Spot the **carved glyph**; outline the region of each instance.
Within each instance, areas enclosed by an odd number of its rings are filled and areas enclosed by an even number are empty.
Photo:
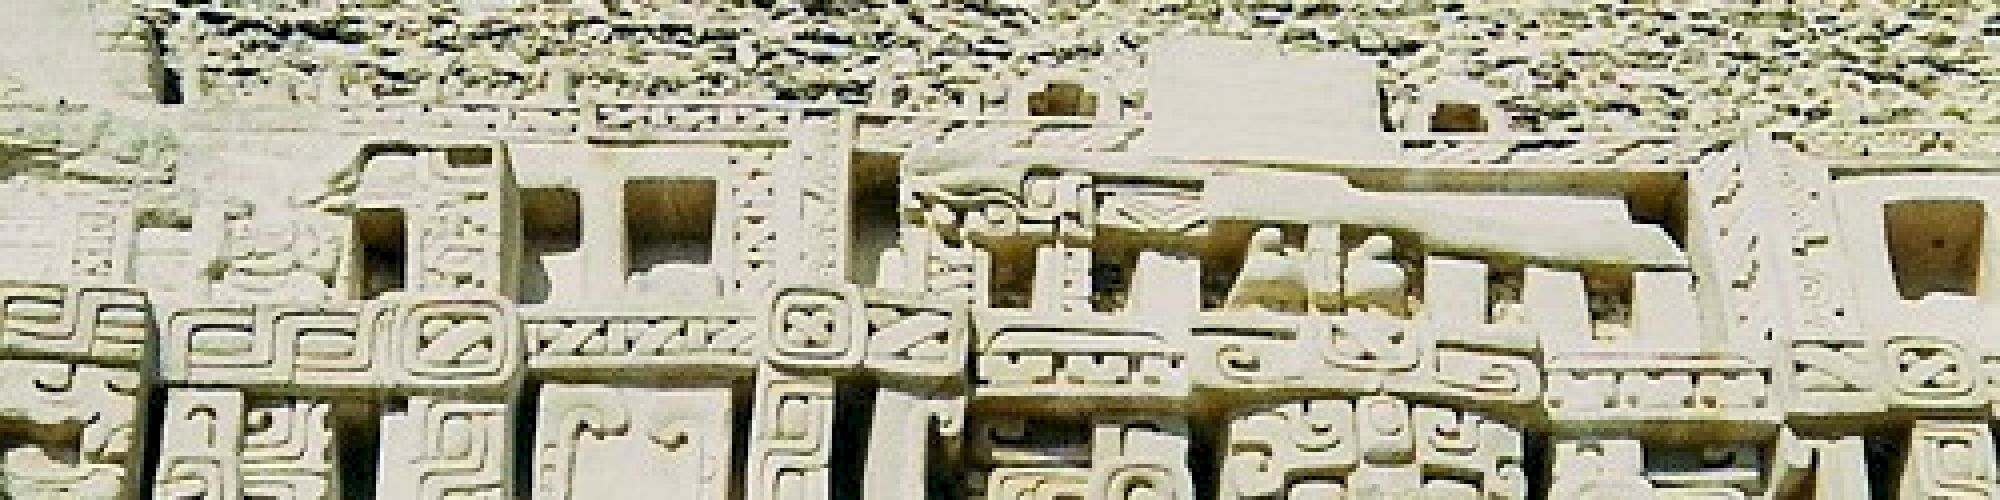
[[[1395,398],[1371,397],[1354,400],[1318,400],[1252,408],[1231,418],[1220,487],[1224,498],[1321,498],[1344,493],[1372,497],[1432,495],[1519,499],[1528,495],[1521,430],[1476,414],[1435,407],[1414,406]]]
[[[514,495],[512,429],[513,412],[506,404],[459,401],[426,397],[413,397],[404,402],[403,411],[384,414],[381,424],[381,437],[383,443],[401,443],[384,447],[375,487],[377,494],[385,497],[428,499],[464,498],[508,498]]]
[[[323,499],[340,497],[334,453],[337,447],[328,419],[332,404],[323,401],[287,400],[252,401],[238,391],[201,389],[174,389],[169,395],[165,415],[169,424],[162,429],[160,462],[154,494],[160,498],[240,498]]]
[[[123,498],[134,486],[141,453],[142,382],[138,374],[125,369],[59,361],[10,359],[0,360],[0,371],[10,375],[0,382],[0,419],[42,426],[80,426],[75,436],[53,442],[27,442],[7,450],[0,464],[0,476],[7,493],[27,498]]]
[[[522,363],[521,324],[510,301],[471,294],[396,297],[365,303],[337,303],[324,306],[286,305],[278,304],[183,307],[168,313],[161,371],[168,377],[185,382],[336,387],[473,387],[502,385],[513,377]]]
[[[689,499],[727,499],[731,447],[730,430],[731,397],[727,388],[659,389],[600,386],[550,385],[542,389],[534,456],[533,497],[548,500],[595,498],[650,498],[667,491]]]

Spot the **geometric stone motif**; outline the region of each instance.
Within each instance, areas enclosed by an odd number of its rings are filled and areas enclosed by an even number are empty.
[[[1993,161],[2000,135],[2000,20],[1986,2],[1837,2],[1839,13],[1739,2],[1220,2],[1207,0],[906,2],[590,0],[6,0],[0,20],[0,498],[1069,499],[2000,498],[1991,420],[2000,413],[2000,170]]]
[[[533,493],[537,500],[648,498],[669,490],[684,498],[708,500],[727,499],[729,473],[731,396],[728,388],[658,389],[598,386],[550,385],[542,388],[534,461]]]

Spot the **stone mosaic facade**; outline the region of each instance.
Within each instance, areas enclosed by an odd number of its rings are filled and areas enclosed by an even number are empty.
[[[2000,203],[2000,10],[1980,2],[1773,1],[1619,2],[924,0],[17,0],[0,12],[0,498],[809,499],[1919,499],[2000,497],[1992,426],[2000,407],[1999,231],[1984,231]]]

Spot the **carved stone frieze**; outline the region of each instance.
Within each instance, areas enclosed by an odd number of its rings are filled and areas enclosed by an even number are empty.
[[[2000,167],[1996,167],[2000,20],[1984,2],[1537,2],[925,0],[6,0],[0,16],[0,498],[738,499],[1348,500],[2000,498],[1991,420],[2000,414]]]

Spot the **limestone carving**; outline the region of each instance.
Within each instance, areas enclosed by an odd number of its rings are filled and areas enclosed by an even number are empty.
[[[1992,424],[2000,410],[2000,167],[1999,18],[1990,2],[1490,2],[939,0],[4,0],[0,11],[0,498],[599,499],[1694,499],[2000,498]]]
[[[237,390],[177,389],[169,393],[166,418],[170,423],[162,428],[160,462],[154,496],[161,498],[223,498],[256,497],[292,499],[338,499],[340,491],[336,476],[333,433],[328,421],[331,405],[326,402],[282,400],[252,402]]]
[[[544,409],[538,418],[534,462],[533,497],[541,499],[600,498],[651,498],[669,491],[689,499],[727,499],[731,447],[729,418],[731,403],[727,388],[654,389],[596,386],[545,386],[540,399]]]
[[[511,443],[513,411],[504,403],[481,403],[438,399],[430,397],[411,397],[404,404],[403,411],[386,413],[381,419],[381,436],[384,443],[402,443],[384,446],[375,488],[377,494],[384,497],[429,499],[460,498],[506,498],[515,495],[512,468],[514,452]]]

